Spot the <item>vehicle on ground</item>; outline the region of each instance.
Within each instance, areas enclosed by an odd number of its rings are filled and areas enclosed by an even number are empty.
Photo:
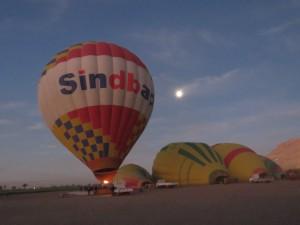
[[[122,182],[114,184],[113,194],[116,195],[131,194],[134,190],[133,188],[127,187],[126,186],[124,182]]]
[[[157,187],[155,188],[173,188],[179,185],[178,184],[177,182],[168,182],[162,179],[161,179],[157,181],[155,186]]]
[[[271,176],[270,176],[263,174],[256,174],[252,175],[249,179],[249,182],[252,183],[269,183],[274,181],[274,178]]]

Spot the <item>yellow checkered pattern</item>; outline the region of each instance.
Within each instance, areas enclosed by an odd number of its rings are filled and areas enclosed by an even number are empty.
[[[56,137],[80,160],[85,163],[89,161],[101,158],[108,157],[117,157],[117,153],[116,146],[111,142],[109,137],[103,135],[100,129],[94,129],[90,123],[83,123],[77,118],[72,119],[66,114],[57,119],[53,126],[52,130]]]

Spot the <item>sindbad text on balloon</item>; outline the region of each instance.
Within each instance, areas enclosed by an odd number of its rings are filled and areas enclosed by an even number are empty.
[[[78,88],[81,90],[93,89],[97,88],[97,83],[99,88],[107,88],[108,83],[112,89],[116,90],[118,89],[123,90],[127,90],[128,92],[132,92],[136,94],[140,94],[144,99],[148,101],[151,106],[154,102],[154,94],[152,90],[145,84],[141,84],[138,80],[134,78],[134,74],[129,72],[126,77],[126,72],[121,70],[119,74],[111,74],[108,78],[104,73],[90,74],[87,75],[83,74],[79,74],[79,83],[73,73],[68,73],[64,74],[59,77],[59,83],[61,87],[60,92],[65,95],[69,95],[75,92]],[[127,83],[126,81],[127,78]]]

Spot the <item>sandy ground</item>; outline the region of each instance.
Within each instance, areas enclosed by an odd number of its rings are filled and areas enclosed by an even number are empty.
[[[0,197],[0,225],[7,225],[84,225],[178,225],[263,225],[300,225],[300,181],[283,181],[269,184],[241,184],[219,185],[154,190],[154,191],[135,194],[128,196],[109,197],[91,196],[79,196],[67,198],[61,198],[59,193],[30,194],[24,195],[4,197]]]

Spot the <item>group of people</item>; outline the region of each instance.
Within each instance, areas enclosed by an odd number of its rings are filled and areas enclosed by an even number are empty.
[[[80,190],[82,191],[86,191],[88,194],[89,195],[96,195],[99,190],[104,189],[110,189],[113,193],[114,187],[115,186],[111,185],[107,186],[107,185],[104,186],[100,184],[90,184],[82,186]]]
[[[85,185],[81,187],[81,191],[85,191],[89,194],[87,195],[95,195],[97,192],[101,187],[101,185],[99,184],[87,184],[89,185]]]

